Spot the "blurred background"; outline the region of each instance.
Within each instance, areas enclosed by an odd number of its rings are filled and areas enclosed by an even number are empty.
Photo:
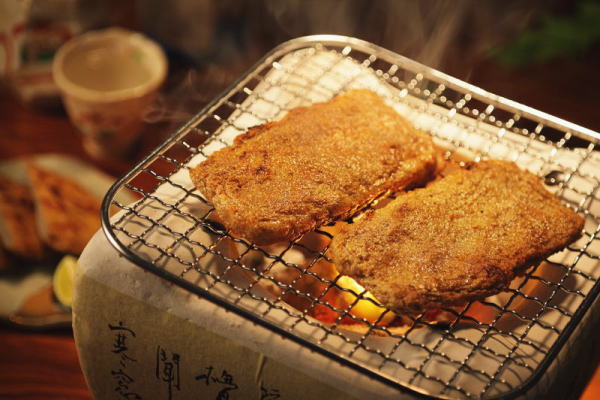
[[[42,153],[58,153],[78,158],[115,177],[120,176],[194,115],[267,52],[280,43],[299,36],[322,33],[348,35],[369,41],[492,92],[596,131],[600,131],[600,2],[593,0],[468,1],[402,0],[172,0],[168,2],[157,0],[0,0],[0,161]],[[51,74],[52,60],[58,48],[70,39],[88,31],[112,26],[118,26],[141,32],[158,43],[168,55],[169,72],[156,100],[144,113],[145,126],[138,141],[126,157],[113,160],[95,159],[86,154],[81,144],[80,134],[67,117]],[[0,339],[11,351],[0,353],[0,397],[24,394],[20,390],[36,384],[45,395],[57,394],[59,398],[89,398],[77,361],[73,340],[68,329],[58,334],[26,334],[1,328]],[[597,372],[583,399],[600,399],[600,376]]]
[[[37,113],[56,112],[49,68],[55,50],[69,38],[89,30],[112,26],[120,26],[142,32],[162,45],[169,58],[169,75],[158,99],[146,115],[147,131],[132,157],[136,158],[161,141],[268,51],[281,42],[299,36],[320,33],[348,35],[367,40],[488,90],[594,130],[600,130],[600,114],[595,112],[599,104],[597,91],[600,87],[600,3],[590,0],[502,1],[453,1],[355,0],[351,1],[319,0],[219,0],[174,0],[167,3],[157,0],[118,1],[114,0],[33,0],[19,33],[22,43],[19,68],[8,79],[13,95],[21,99],[20,105],[3,105],[0,117],[3,122],[0,155],[12,146],[23,146],[22,152],[33,150],[30,143],[10,143],[18,138],[4,135],[19,128],[13,123],[22,105]],[[113,173],[123,173],[127,165],[104,165]]]
[[[444,1],[365,0],[343,1],[327,0],[191,1],[179,0],[170,2],[168,7],[161,7],[162,2],[156,0],[138,1],[128,9],[104,7],[99,3],[95,16],[106,15],[93,23],[125,23],[129,18],[132,28],[142,30],[165,46],[174,62],[171,85],[167,87],[163,101],[166,108],[164,117],[177,120],[197,111],[199,104],[211,98],[267,51],[283,41],[300,36],[318,33],[332,33],[357,37],[369,41],[491,91],[595,130],[600,129],[600,118],[593,110],[598,107],[597,92],[600,87],[600,5],[595,1]]]

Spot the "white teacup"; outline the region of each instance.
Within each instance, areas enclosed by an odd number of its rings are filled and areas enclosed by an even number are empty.
[[[56,54],[53,63],[53,77],[62,94],[64,103],[71,120],[82,133],[83,145],[87,152],[97,158],[118,158],[127,153],[139,134],[143,125],[142,117],[145,109],[155,98],[158,89],[166,77],[167,69],[167,61],[163,51],[158,45],[141,34],[119,28],[109,28],[104,30],[92,31],[72,39],[63,45]]]

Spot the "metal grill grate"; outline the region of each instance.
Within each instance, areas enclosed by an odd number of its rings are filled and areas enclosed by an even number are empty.
[[[513,395],[526,389],[543,372],[600,291],[600,157],[593,151],[600,135],[498,97],[371,44],[359,40],[335,36],[316,36],[293,40],[274,49],[224,93],[113,187],[103,203],[104,229],[112,244],[135,263],[198,295],[203,296],[318,351],[392,385],[434,397],[472,397],[489,398]],[[211,218],[213,208],[192,185],[187,171],[214,151],[230,144],[236,135],[257,124],[279,118],[292,108],[328,99],[345,90],[364,86],[377,92],[419,128],[428,131],[450,159],[505,158],[541,176],[562,201],[586,217],[585,231],[580,239],[515,280],[507,293],[444,311],[434,319],[431,313],[412,319],[404,317],[405,327],[384,324],[387,312],[372,320],[355,311],[362,304],[373,303],[364,293],[340,284],[340,278],[323,276],[322,268],[330,263],[326,250],[336,227],[323,227],[293,242],[261,248],[233,236]],[[115,192],[129,189],[141,194],[141,200],[128,206],[114,200]],[[350,299],[341,306],[330,299],[333,292]],[[115,209],[121,211],[112,221],[108,218]]]

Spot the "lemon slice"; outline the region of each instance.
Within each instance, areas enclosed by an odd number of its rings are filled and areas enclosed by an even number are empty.
[[[77,258],[70,255],[65,255],[58,264],[53,276],[53,290],[54,294],[60,303],[65,306],[71,307],[73,296],[73,285],[75,272],[77,268]]]

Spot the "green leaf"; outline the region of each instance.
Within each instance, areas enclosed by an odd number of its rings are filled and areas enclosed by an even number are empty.
[[[491,56],[504,65],[513,66],[542,63],[558,57],[567,56],[577,56],[585,53],[591,46],[600,41],[600,3],[588,0],[579,3],[574,15],[564,17],[546,16],[541,20],[541,26],[537,29],[524,31],[511,42],[491,51]]]

